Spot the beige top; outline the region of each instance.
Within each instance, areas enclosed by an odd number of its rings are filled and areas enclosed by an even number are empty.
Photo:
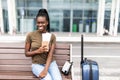
[[[33,32],[31,32],[29,33],[26,38],[26,42],[32,43],[31,44],[31,51],[38,49],[41,45],[42,47],[42,33],[41,33],[37,30]],[[45,64],[47,59],[48,53],[40,53],[42,54],[37,54],[33,56],[32,57],[32,63],[41,64]],[[56,38],[54,34],[52,34],[50,40],[50,47],[52,43],[53,44],[54,43],[55,45],[56,41]],[[52,58],[52,60],[53,60],[53,59]]]

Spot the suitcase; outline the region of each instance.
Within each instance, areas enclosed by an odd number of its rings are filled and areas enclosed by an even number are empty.
[[[80,65],[81,63],[82,73],[82,80],[99,80],[99,69],[98,65],[96,61],[90,60],[86,58],[83,57],[83,48],[84,46],[83,43],[84,45],[83,40],[83,35],[81,35],[81,61]]]

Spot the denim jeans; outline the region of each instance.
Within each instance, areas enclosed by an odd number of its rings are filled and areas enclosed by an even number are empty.
[[[55,61],[51,62],[51,63],[49,67],[47,75],[43,78],[39,80],[62,80],[62,79],[57,63],[56,65],[56,61]],[[32,64],[32,70],[33,74],[37,76],[38,78],[40,74],[41,73],[45,66],[44,64]]]

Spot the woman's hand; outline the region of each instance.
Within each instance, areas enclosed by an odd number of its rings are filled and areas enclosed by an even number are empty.
[[[40,74],[39,76],[40,78],[44,78],[47,74],[47,70],[43,70]]]
[[[43,46],[36,50],[37,53],[43,53],[48,51],[47,47],[45,46]]]

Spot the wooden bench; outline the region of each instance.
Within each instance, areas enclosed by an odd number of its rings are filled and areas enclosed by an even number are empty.
[[[14,43],[0,43],[0,80],[40,80],[32,74],[31,69],[31,65],[32,63],[31,64],[31,60],[32,62],[31,57],[26,57],[24,53],[24,43],[22,42],[18,42]],[[54,55],[60,70],[61,72],[61,69],[66,60],[70,61],[72,60],[71,55],[71,45],[69,44],[57,43],[59,44],[56,44],[55,52]],[[63,78],[63,80],[72,80],[72,76],[71,74],[73,73],[71,73],[67,76],[66,76],[61,73]]]

